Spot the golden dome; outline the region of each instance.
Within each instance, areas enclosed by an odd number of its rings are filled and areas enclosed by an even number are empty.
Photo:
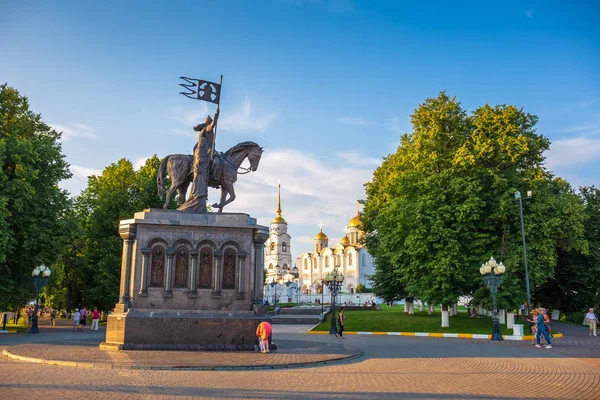
[[[323,233],[322,228],[319,233],[316,235],[314,239],[317,240],[328,240],[328,237]]]
[[[348,227],[356,227],[360,226],[361,222],[360,221],[360,215],[358,212],[357,215],[350,220],[348,224]]]
[[[280,215],[276,216],[278,217],[275,217],[271,224],[287,224],[287,223],[284,218]]]
[[[340,244],[342,244],[344,246],[348,246],[349,244],[349,240],[347,236],[345,236],[341,239]]]

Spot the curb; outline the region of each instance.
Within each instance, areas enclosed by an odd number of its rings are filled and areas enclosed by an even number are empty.
[[[17,333],[17,330],[0,330],[0,334],[13,334]]]
[[[413,332],[373,332],[351,331],[344,331],[344,335],[371,335],[394,336],[431,337],[442,338],[480,339],[491,339],[491,335],[483,334],[444,333]],[[508,335],[503,335],[504,340],[520,341],[523,340],[533,340],[535,336],[531,335],[520,336]],[[316,331],[308,330],[306,334],[329,334],[329,331]],[[562,338],[563,334],[558,333],[552,336],[554,338]]]
[[[50,360],[21,356],[11,353],[5,348],[1,354],[11,359],[33,363],[55,365],[83,368],[108,369],[133,370],[148,370],[205,371],[247,370],[278,369],[283,369],[307,367],[318,365],[323,365],[344,362],[360,357],[365,353],[360,348],[358,353],[339,358],[330,360],[269,365],[270,364],[263,364],[243,366],[162,366],[140,365],[121,365],[101,363],[79,362],[72,361]]]

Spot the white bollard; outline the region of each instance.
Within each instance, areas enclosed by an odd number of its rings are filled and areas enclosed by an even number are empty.
[[[514,324],[514,312],[510,311],[508,312],[507,313],[507,328],[509,329],[513,328]]]
[[[514,324],[513,327],[513,335],[516,336],[523,336],[523,325],[521,324]]]

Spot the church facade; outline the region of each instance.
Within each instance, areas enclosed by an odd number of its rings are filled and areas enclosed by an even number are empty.
[[[288,232],[288,225],[282,215],[281,202],[281,189],[279,184],[278,189],[277,215],[271,223],[269,237],[266,243],[265,270],[264,300],[270,304],[279,303],[314,303],[317,299],[329,303],[330,290],[323,283],[324,277],[336,267],[345,277],[342,289],[342,293],[338,301],[345,302],[360,303],[373,297],[357,295],[356,290],[360,283],[368,288],[372,287],[372,283],[369,278],[375,271],[374,261],[364,244],[364,232],[360,230],[360,217],[359,213],[350,220],[345,230],[346,234],[339,243],[329,247],[329,239],[321,227],[314,239],[314,250],[300,255],[293,264],[291,245],[291,236]]]
[[[345,277],[342,288],[342,295],[339,302],[349,301],[355,303],[360,303],[360,296],[355,295],[357,287],[360,283],[368,288],[372,287],[372,283],[369,278],[375,271],[373,258],[363,244],[364,232],[360,230],[360,216],[358,212],[349,222],[345,230],[346,234],[339,243],[329,247],[329,239],[322,229],[314,238],[314,250],[310,253],[306,252],[300,255],[297,259],[299,278],[299,285],[302,297],[311,302],[318,297],[331,295],[328,289],[322,282],[325,276],[336,267]],[[330,302],[326,297],[323,302]]]

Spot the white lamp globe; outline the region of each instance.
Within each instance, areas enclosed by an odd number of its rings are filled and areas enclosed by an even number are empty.
[[[44,270],[42,274],[43,274],[44,277],[49,277],[51,273],[50,269],[48,268]]]
[[[40,272],[41,272],[39,268],[37,266],[32,272],[32,276],[36,277],[39,276]]]

